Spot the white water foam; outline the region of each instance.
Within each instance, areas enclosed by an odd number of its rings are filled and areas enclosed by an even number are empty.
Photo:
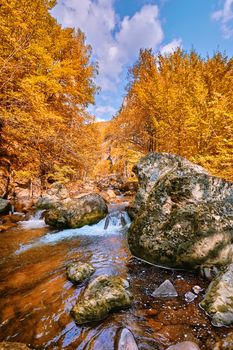
[[[32,248],[38,246],[45,244],[55,244],[60,241],[65,240],[71,239],[74,237],[83,236],[81,235],[90,236],[99,236],[112,235],[121,233],[126,230],[127,230],[130,224],[130,219],[127,213],[122,211],[115,211],[117,212],[110,213],[107,217],[96,224],[91,226],[87,225],[81,228],[73,229],[66,229],[61,231],[49,233],[46,234],[40,238],[29,244],[23,245],[22,244],[15,254],[19,254],[22,252]],[[27,229],[31,225],[33,220],[36,221],[35,219],[32,219],[30,223],[26,227]],[[38,221],[42,221],[39,218]],[[42,225],[38,227],[43,227]]]

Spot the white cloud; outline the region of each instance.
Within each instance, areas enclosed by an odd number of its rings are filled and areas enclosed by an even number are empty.
[[[173,40],[169,43],[161,47],[160,50],[161,54],[169,54],[175,51],[178,47],[182,47],[182,40],[180,39],[175,39]]]
[[[95,111],[97,116],[104,114],[110,114],[112,115],[116,113],[116,109],[114,107],[110,106],[100,106],[98,107],[97,107]]]
[[[79,27],[86,35],[87,41],[92,47],[96,58],[99,64],[99,75],[96,82],[101,86],[102,91],[112,91],[117,90],[117,85],[120,81],[120,76],[125,66],[131,64],[133,59],[137,57],[140,48],[150,48],[157,49],[163,39],[163,33],[161,23],[159,17],[159,11],[157,5],[145,5],[131,17],[126,16],[120,21],[114,9],[113,4],[114,0],[58,0],[58,4],[53,11],[54,15],[63,26]]]
[[[221,27],[224,37],[229,38],[233,35],[233,0],[224,0],[223,8],[220,10],[216,11],[212,13],[212,19],[219,21],[220,21],[221,25]]]

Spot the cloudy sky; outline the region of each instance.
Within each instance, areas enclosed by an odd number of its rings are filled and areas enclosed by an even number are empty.
[[[90,108],[91,113],[95,114],[98,120],[108,120],[115,114],[121,105],[125,90],[127,71],[137,58],[140,48],[151,48],[156,52],[160,51],[163,53],[170,52],[179,46],[187,50],[194,48],[202,55],[211,54],[218,49],[231,57],[233,54],[233,0],[58,0],[53,12],[54,16],[63,27],[78,27],[85,33],[87,43],[93,47],[93,60],[98,61],[99,69],[99,74],[96,81],[102,90],[96,98],[96,105]]]

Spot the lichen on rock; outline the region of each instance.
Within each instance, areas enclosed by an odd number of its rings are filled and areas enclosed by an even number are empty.
[[[66,272],[69,279],[71,281],[75,283],[80,283],[89,277],[94,273],[96,269],[90,264],[86,263],[74,263],[67,266]]]
[[[139,189],[133,206],[136,214],[129,230],[128,239],[130,249],[133,254],[147,261],[167,267],[187,269],[199,269],[203,266],[223,266],[233,261],[233,247],[232,243],[233,233],[233,184],[224,180],[211,176],[202,168],[181,157],[165,153],[163,154],[151,154],[142,159],[134,169],[139,179]]]
[[[71,200],[65,203],[61,203],[55,208],[48,210],[45,215],[45,221],[47,225],[53,226],[59,228],[79,228],[86,225],[91,225],[97,223],[107,215],[108,209],[105,201],[100,195],[96,194],[90,194],[81,197],[75,200]]]
[[[210,316],[212,320],[213,325],[218,326],[228,326],[233,324],[233,264],[231,264],[221,272],[210,284],[206,292],[204,299],[200,304],[200,305]]]
[[[130,307],[132,303],[132,297],[131,293],[127,289],[128,282],[117,276],[111,276],[103,275],[99,276],[91,282],[83,293],[78,299],[76,304],[71,311],[71,314],[75,320],[77,324],[82,324],[94,321],[98,321],[106,318],[111,311],[117,310]]]

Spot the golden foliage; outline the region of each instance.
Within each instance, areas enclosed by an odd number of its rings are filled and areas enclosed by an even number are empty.
[[[123,143],[130,145],[132,149],[139,150],[144,153],[151,152],[168,152],[181,155],[209,169],[211,173],[233,180],[233,70],[233,59],[229,59],[220,53],[216,53],[213,57],[202,58],[195,52],[186,53],[178,48],[174,53],[165,56],[153,54],[151,50],[141,50],[138,60],[130,71],[130,76],[125,103],[113,123],[113,129],[118,130],[115,135],[119,145]]]

